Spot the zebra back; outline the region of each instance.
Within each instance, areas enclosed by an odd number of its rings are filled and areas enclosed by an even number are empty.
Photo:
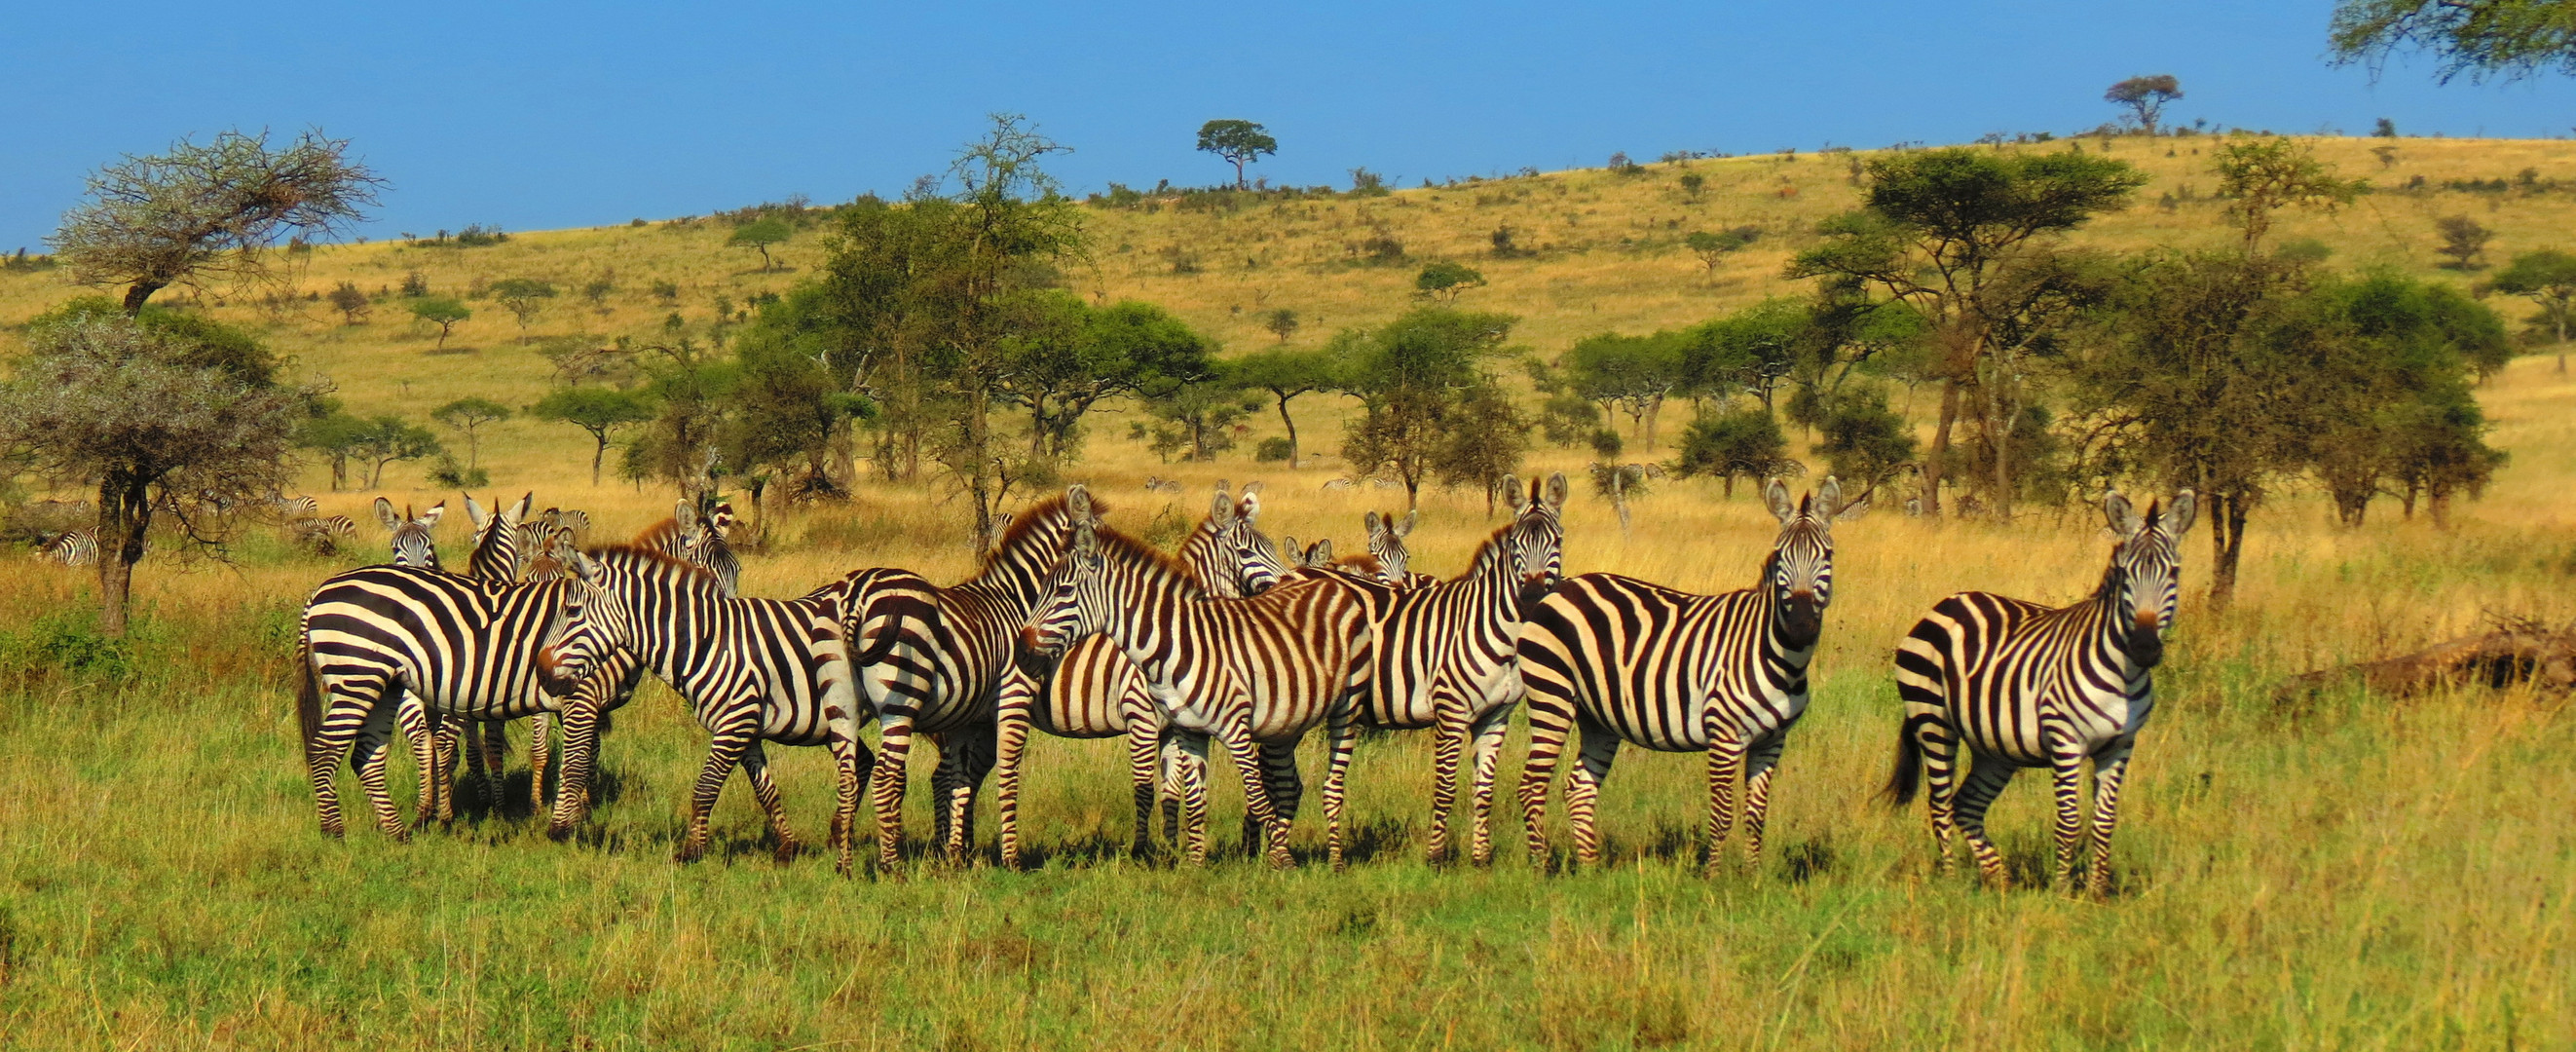
[[[91,526],[64,532],[48,540],[41,549],[43,557],[68,567],[95,565],[98,557],[97,527]]]
[[[432,530],[444,513],[443,499],[415,517],[407,506],[398,514],[389,499],[379,496],[374,503],[374,512],[379,522],[390,532],[391,565],[438,569],[439,563]]]

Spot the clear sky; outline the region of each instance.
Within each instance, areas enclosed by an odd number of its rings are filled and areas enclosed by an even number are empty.
[[[1644,160],[1679,148],[1733,153],[1970,140],[1990,131],[2078,130],[2114,116],[2101,91],[2129,74],[2174,73],[2187,91],[2167,117],[2282,131],[2365,131],[2386,115],[2405,133],[2533,137],[2576,131],[2576,85],[2559,76],[2508,84],[2435,86],[2427,62],[2393,65],[2379,78],[2323,61],[2327,0],[2172,0],[2164,3],[1892,2],[1598,4],[1492,2],[1439,4],[563,3],[298,4],[134,1],[120,5],[17,2],[0,18],[0,250],[40,245],[99,163],[227,128],[325,129],[391,181],[371,236],[484,223],[529,230],[694,214],[802,193],[823,204],[872,190],[891,195],[945,164],[992,110],[1020,111],[1075,151],[1054,166],[1071,189],[1221,181],[1230,170],[1191,149],[1199,123],[1218,116],[1263,121],[1283,146],[1254,170],[1277,182],[1341,184],[1360,165],[1403,181],[1597,164],[1618,150]]]

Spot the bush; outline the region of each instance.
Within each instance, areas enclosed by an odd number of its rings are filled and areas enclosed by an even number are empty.
[[[1802,467],[1786,456],[1787,441],[1777,421],[1767,411],[1756,408],[1732,412],[1705,413],[1693,421],[1682,440],[1674,472],[1682,477],[1709,476],[1723,481],[1729,497],[1738,476],[1754,481],[1797,473]]]
[[[428,478],[434,487],[445,489],[474,489],[490,485],[489,470],[478,467],[467,468],[461,465],[450,455],[442,455],[429,471]]]
[[[1264,463],[1283,463],[1289,460],[1293,446],[1283,435],[1261,439],[1256,448],[1256,461]]]
[[[95,615],[76,604],[41,614],[22,635],[0,631],[0,674],[19,676],[58,672],[86,679],[123,680],[131,678],[138,667],[135,636],[120,638],[99,633]]]

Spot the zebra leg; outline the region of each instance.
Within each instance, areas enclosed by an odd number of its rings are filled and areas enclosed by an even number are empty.
[[[1296,743],[1260,743],[1260,764],[1265,786],[1270,795],[1274,811],[1283,823],[1293,826],[1302,797],[1302,779],[1296,763]],[[1255,832],[1247,812],[1245,826],[1246,843],[1252,842]]]
[[[410,839],[410,829],[395,806],[388,787],[387,770],[393,727],[384,706],[379,705],[357,729],[352,746],[351,762],[358,774],[361,785],[376,811],[380,830],[397,841],[406,842]]]
[[[480,796],[487,811],[497,813],[500,806],[500,791],[506,783],[507,728],[508,720],[485,721],[480,727],[480,746],[483,751],[485,763],[480,779],[482,783]]]
[[[595,704],[586,700],[567,701],[562,710],[563,754],[557,784],[556,799],[547,835],[555,839],[563,839],[586,817],[591,804],[590,789],[598,740],[599,712]]]
[[[709,838],[708,818],[734,766],[755,743],[759,698],[742,699],[733,707],[743,713],[741,717],[712,731],[709,753],[693,788],[683,842],[675,854],[676,860],[685,863],[700,860]]]
[[[2084,747],[2062,726],[2043,725],[2043,739],[2048,749],[2054,807],[2053,835],[2055,850],[2054,882],[2058,888],[2080,893],[2082,889],[2074,883],[2078,856],[2089,835],[2083,813],[2083,764],[2086,757]]]
[[[529,750],[531,767],[530,812],[532,816],[546,813],[545,783],[552,757],[552,736],[555,720],[552,713],[541,711],[531,716]]]
[[[1746,752],[1739,730],[1724,724],[1713,708],[1706,720],[1710,743],[1708,747],[1706,839],[1704,874],[1715,877],[1722,866],[1724,844],[1731,832],[1736,815],[1735,798],[1736,783],[1745,770]],[[1587,728],[1586,743],[1592,738]]]
[[[2082,889],[2096,896],[2107,896],[2110,891],[2110,847],[2117,816],[2118,800],[2131,750],[2131,742],[2125,740],[2096,756],[2094,763],[2094,810],[2091,827],[2091,856],[2088,874]]]
[[[336,770],[349,749],[354,736],[373,711],[352,698],[350,707],[339,706],[336,698],[330,698],[314,740],[306,744],[308,773],[314,788],[320,832],[327,837],[340,840],[344,835],[344,823],[335,783]]]
[[[1568,817],[1574,832],[1578,866],[1598,866],[1603,842],[1596,819],[1598,793],[1606,779],[1621,743],[1616,731],[1585,718],[1581,721],[1581,740],[1577,766],[1568,774],[1566,790]]]
[[[997,820],[999,827],[1000,864],[1006,869],[1018,869],[1020,850],[1017,824],[1021,761],[1031,727],[1030,706],[1036,684],[1014,665],[1005,675],[997,690],[996,721]]]
[[[1160,782],[1157,788],[1165,839],[1177,846],[1188,835],[1185,826],[1189,819],[1185,813],[1190,786],[1198,785],[1204,805],[1206,737],[1166,729],[1158,739],[1157,751]]]
[[[1524,818],[1526,844],[1530,862],[1544,871],[1550,861],[1551,852],[1545,820],[1545,812],[1556,768],[1573,721],[1573,702],[1555,682],[1533,678],[1528,681],[1529,740],[1518,795]]]
[[[932,828],[929,840],[932,850],[944,863],[946,846],[950,840],[954,815],[947,804],[959,771],[959,760],[947,734],[930,734],[928,738],[938,753],[932,768],[930,805]]]
[[[827,838],[828,844],[836,854],[836,872],[845,878],[854,871],[854,830],[860,799],[865,793],[872,755],[858,739],[856,722],[849,714],[827,709],[826,715],[830,728],[827,746],[834,760],[836,777],[836,804]]]
[[[1744,791],[1746,802],[1743,820],[1746,843],[1746,857],[1749,866],[1758,866],[1765,834],[1771,782],[1785,745],[1785,732],[1780,732],[1750,751],[1746,762]]]
[[[1205,867],[1208,855],[1208,830],[1207,811],[1208,785],[1206,756],[1208,737],[1204,734],[1176,729],[1172,745],[1171,773],[1182,816],[1182,828],[1176,831],[1176,840],[1185,846],[1187,856],[1192,866]]]
[[[2018,771],[2018,767],[1998,759],[1983,759],[1972,765],[1963,784],[1956,791],[1955,820],[1984,878],[1998,888],[2009,887],[2009,874],[2000,855],[1987,835],[1984,818],[1989,807]]]
[[[1922,754],[1928,817],[1937,850],[1936,874],[1947,875],[1953,868],[1956,803],[1961,783],[1958,771],[1958,743],[1955,730],[1945,721],[1935,717],[1915,721],[1911,728]]]
[[[1355,706],[1346,705],[1328,713],[1326,727],[1329,752],[1323,798],[1326,813],[1328,860],[1335,873],[1343,871],[1345,864],[1343,829],[1347,778],[1359,731]],[[1281,826],[1282,839],[1278,851],[1283,863],[1287,856],[1285,838],[1288,827],[1284,820]],[[1291,777],[1294,773],[1293,745],[1287,758]],[[1296,803],[1292,795],[1289,814],[1292,819]]]
[[[1246,845],[1249,852],[1265,858],[1273,868],[1285,869],[1294,864],[1288,849],[1288,830],[1274,810],[1262,772],[1259,748],[1252,738],[1246,706],[1241,706],[1235,716],[1223,722],[1219,734],[1243,781],[1247,810],[1264,834],[1261,846]],[[1333,802],[1328,800],[1328,811]]]
[[[877,829],[879,870],[889,875],[898,875],[899,854],[903,838],[902,807],[914,716],[908,711],[880,710],[880,745],[870,780],[870,793]]]
[[[1510,706],[1502,704],[1476,717],[1470,726],[1474,750],[1475,768],[1471,800],[1473,812],[1472,818],[1471,861],[1480,868],[1492,862],[1491,815],[1500,756],[1509,727]]]
[[[757,801],[770,825],[774,841],[774,860],[780,864],[787,864],[799,853],[800,846],[787,821],[779,791],[767,768],[765,752],[759,740],[752,740],[743,750],[740,763]]]
[[[1434,752],[1431,776],[1431,822],[1426,845],[1426,862],[1436,865],[1444,862],[1449,854],[1448,834],[1449,815],[1455,804],[1457,775],[1469,732],[1466,716],[1441,684],[1433,687],[1434,733]]]
[[[975,803],[981,784],[996,765],[998,744],[996,724],[971,724],[942,736],[941,743],[943,765],[952,768],[948,786],[939,803],[947,817],[948,834],[944,839],[946,862],[954,867],[966,864],[975,843]]]
[[[419,770],[420,786],[416,809],[421,824],[452,821],[453,807],[445,798],[452,783],[444,768],[452,754],[448,719],[429,710],[416,694],[404,691],[392,698],[394,723],[410,744]]]

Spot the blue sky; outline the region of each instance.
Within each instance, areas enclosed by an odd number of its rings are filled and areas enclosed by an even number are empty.
[[[2328,2],[1894,3],[1118,5],[910,4],[168,4],[137,0],[107,18],[90,5],[26,3],[0,14],[0,250],[40,245],[98,163],[226,128],[326,129],[393,182],[370,235],[487,223],[527,230],[689,214],[803,193],[819,203],[905,188],[916,175],[939,170],[992,110],[1021,111],[1075,151],[1054,166],[1070,188],[1220,181],[1228,169],[1191,148],[1198,123],[1219,116],[1264,121],[1283,148],[1255,171],[1282,183],[1343,183],[1361,164],[1403,180],[1599,164],[1615,150],[1647,160],[1670,149],[1739,152],[1971,140],[1987,131],[2073,130],[2114,115],[2099,97],[2109,82],[2137,73],[2175,73],[2188,93],[2167,116],[2283,131],[2366,130],[2382,115],[2412,134],[2564,136],[2576,125],[2576,85],[2555,77],[2510,84],[2435,86],[2425,62],[2391,66],[2379,79],[2322,60]]]

